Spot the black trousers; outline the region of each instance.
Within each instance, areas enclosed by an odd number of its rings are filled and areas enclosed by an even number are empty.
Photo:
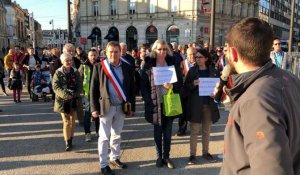
[[[30,86],[32,78],[32,73],[33,75],[34,70],[28,70],[26,74],[26,84],[28,93],[31,94],[30,91],[31,93],[31,87]]]
[[[187,123],[188,125],[187,118],[187,113],[188,103],[187,105],[188,101],[188,98],[184,97],[182,97],[181,100],[182,107],[183,113],[181,117],[179,117],[179,123],[178,121],[179,128],[179,132],[186,132],[187,128]]]

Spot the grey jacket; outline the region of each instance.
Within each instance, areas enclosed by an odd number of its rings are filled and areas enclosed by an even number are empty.
[[[235,175],[239,174],[244,175],[300,175],[300,110],[299,106],[300,102],[300,80],[293,75],[276,67],[270,60],[269,62],[247,77],[242,80],[231,89],[227,91],[234,102],[229,115],[227,125],[225,131],[225,143],[224,148],[225,156],[220,174],[225,175]]]

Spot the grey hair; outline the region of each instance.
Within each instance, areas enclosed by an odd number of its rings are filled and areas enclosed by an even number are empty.
[[[60,57],[61,63],[64,63],[66,59],[69,59],[67,58],[72,59],[73,58],[71,54],[67,53],[62,53]]]
[[[158,44],[164,45],[168,47],[166,47],[167,49],[167,54],[171,56],[173,55],[173,54],[169,47],[167,42],[165,40],[159,39],[155,41],[151,49],[151,53],[149,54],[153,57],[156,57],[155,49],[156,51]]]
[[[75,51],[75,46],[73,44],[69,43],[68,43],[64,45],[63,49],[63,53],[68,53],[68,51],[66,51],[70,48]]]

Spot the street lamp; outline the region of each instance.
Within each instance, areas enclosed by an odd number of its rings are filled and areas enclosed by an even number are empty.
[[[215,35],[214,37],[215,33],[215,2],[216,2],[215,0],[211,0],[211,13],[210,28],[210,45],[213,49],[214,47],[214,39]]]

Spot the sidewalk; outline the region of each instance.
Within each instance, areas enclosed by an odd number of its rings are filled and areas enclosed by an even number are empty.
[[[13,104],[11,93],[9,97],[0,96],[0,108],[4,111],[0,113],[0,170],[1,174],[56,174],[74,174],[78,175],[99,174],[97,146],[97,141],[95,137],[93,142],[88,143],[84,142],[84,134],[83,129],[77,125],[74,142],[75,146],[73,152],[64,152],[64,143],[62,133],[62,124],[60,116],[52,111],[51,102],[29,102],[28,95],[23,93],[22,103]],[[135,117],[126,119],[124,129],[122,136],[122,143],[121,147],[122,151],[121,160],[128,163],[128,169],[124,170],[116,169],[116,174],[129,175],[194,175],[200,174],[211,175],[215,175],[219,174],[221,162],[213,163],[208,163],[198,155],[198,165],[187,166],[187,160],[189,156],[189,136],[180,137],[172,136],[171,157],[177,169],[159,168],[155,166],[156,157],[153,136],[153,126],[145,121],[143,117],[143,105],[141,100],[137,100],[137,111]],[[220,110],[222,117],[218,123],[212,126],[212,130],[210,146],[210,152],[215,155],[221,153],[223,149],[223,133],[228,113]],[[177,120],[175,120],[173,126],[173,136],[178,128]],[[197,155],[201,154],[201,136],[199,140]]]

